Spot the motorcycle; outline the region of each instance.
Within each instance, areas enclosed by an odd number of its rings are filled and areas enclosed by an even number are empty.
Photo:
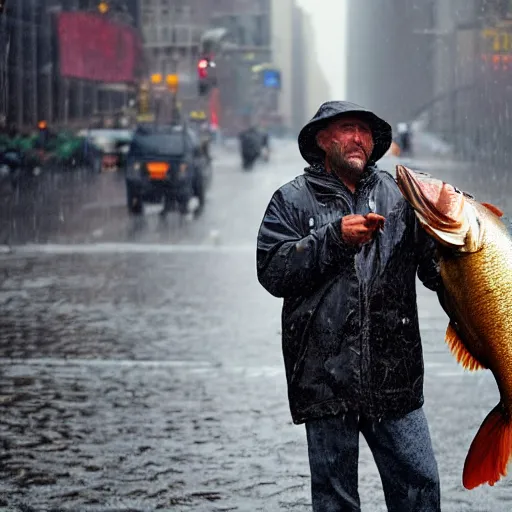
[[[5,149],[0,155],[0,177],[4,178],[9,180],[12,188],[15,188],[19,182],[23,168],[23,160],[21,152],[16,149]]]
[[[239,134],[241,157],[242,155],[242,166],[244,170],[251,170],[253,167],[255,162],[261,155],[261,139],[258,133],[255,129],[249,129]]]

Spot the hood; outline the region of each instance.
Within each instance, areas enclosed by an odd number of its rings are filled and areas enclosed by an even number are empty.
[[[373,165],[386,153],[390,146],[392,141],[392,129],[390,125],[369,110],[353,103],[342,101],[331,101],[322,104],[313,118],[304,127],[301,131],[298,138],[299,149],[304,159],[311,165],[324,165],[325,157],[325,152],[319,148],[316,142],[316,136],[319,131],[335,118],[345,115],[354,115],[364,120],[369,123],[373,136],[374,148],[369,160],[368,164]]]

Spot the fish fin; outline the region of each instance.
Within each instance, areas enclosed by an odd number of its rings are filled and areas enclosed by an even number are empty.
[[[465,489],[472,489],[482,484],[487,483],[492,486],[503,476],[507,475],[507,467],[512,451],[512,423],[504,416],[501,402],[486,417],[472,442],[465,461],[462,480]]]
[[[472,371],[486,368],[483,364],[474,357],[468,350],[453,326],[454,325],[450,322],[447,329],[445,339],[452,353],[459,363],[466,369]]]
[[[481,203],[481,204],[493,213],[499,217],[502,217],[504,214],[504,212],[498,207],[492,204],[484,202]]]

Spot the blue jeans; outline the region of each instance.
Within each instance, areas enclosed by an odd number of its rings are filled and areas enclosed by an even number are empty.
[[[437,465],[433,451],[427,422],[423,409],[420,408],[397,420],[370,421],[363,418],[358,420],[354,415],[328,417],[307,421],[306,427],[311,475],[311,481],[313,512],[331,512],[360,511],[358,488],[359,431],[363,434],[372,452],[381,477],[387,507],[389,512],[440,512],[440,486]]]

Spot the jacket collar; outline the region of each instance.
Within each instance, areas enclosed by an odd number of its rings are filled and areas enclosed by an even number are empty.
[[[319,165],[313,165],[305,169],[305,176],[307,181],[318,195],[325,196],[335,196],[341,193],[351,196],[353,195],[346,185],[337,177],[333,174],[327,172],[323,166]],[[379,174],[380,170],[375,166],[368,166],[363,173],[359,182],[356,188],[355,195],[356,195],[372,186],[379,178]]]

